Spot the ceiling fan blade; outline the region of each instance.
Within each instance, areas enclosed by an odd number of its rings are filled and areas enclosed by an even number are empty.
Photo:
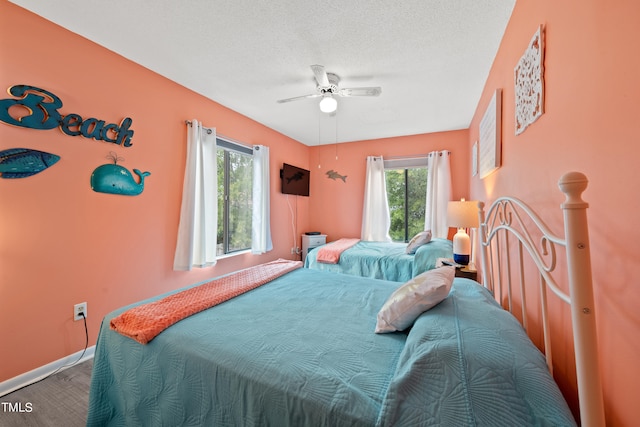
[[[344,97],[357,96],[379,96],[381,93],[381,87],[362,87],[360,88],[344,88],[339,90],[337,94]]]
[[[278,100],[277,103],[285,103],[298,100],[309,98],[313,98],[321,96],[320,94],[311,94],[307,95],[295,97],[284,99]]]
[[[326,87],[330,85],[330,83],[326,72],[323,65],[312,65],[311,68],[314,74],[315,78],[317,82],[320,87]]]

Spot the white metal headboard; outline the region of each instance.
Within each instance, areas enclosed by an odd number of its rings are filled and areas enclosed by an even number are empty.
[[[552,355],[547,307],[547,288],[571,306],[581,424],[584,426],[605,426],[604,408],[597,350],[596,323],[593,296],[589,238],[586,210],[589,205],[580,197],[588,184],[587,176],[578,172],[569,172],[561,177],[558,185],[567,198],[561,206],[564,214],[564,238],[554,235],[536,213],[522,201],[509,197],[501,197],[493,202],[485,215],[484,203],[479,202],[480,242],[483,282],[485,286],[493,292],[499,290],[498,300],[502,302],[504,288],[507,293],[507,309],[512,312],[512,282],[520,286],[523,326],[527,329],[525,292],[526,276],[524,266],[526,252],[539,271],[540,298],[545,351],[548,366],[552,371]],[[564,247],[566,252],[569,295],[562,291],[554,277],[556,270],[556,247]]]

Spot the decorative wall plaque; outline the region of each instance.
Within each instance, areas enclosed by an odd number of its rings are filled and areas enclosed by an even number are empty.
[[[492,98],[479,125],[479,153],[478,166],[480,178],[484,178],[492,172],[501,166],[501,113],[502,89],[497,89]]]
[[[9,88],[8,92],[16,98],[0,99],[0,121],[10,125],[39,130],[47,130],[59,127],[62,132],[71,136],[80,136],[90,139],[112,143],[126,147],[130,147],[134,132],[130,127],[133,119],[126,117],[120,124],[110,123],[92,117],[84,118],[74,113],[64,115],[58,111],[63,105],[61,99],[52,93],[34,86],[24,85],[14,85]]]
[[[541,25],[535,33],[523,55],[514,70],[515,94],[515,134],[519,135],[530,125],[538,119],[544,112],[544,27]]]
[[[472,176],[476,176],[478,173],[478,141],[475,141],[472,147]]]

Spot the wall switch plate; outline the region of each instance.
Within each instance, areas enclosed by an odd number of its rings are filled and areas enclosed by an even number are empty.
[[[87,316],[87,304],[88,303],[84,302],[83,303],[75,304],[73,313],[74,317],[74,321],[83,320],[83,316],[79,313],[83,313],[86,320]]]

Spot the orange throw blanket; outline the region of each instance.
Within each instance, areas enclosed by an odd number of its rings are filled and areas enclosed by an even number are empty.
[[[147,343],[165,329],[177,322],[189,316],[209,308],[262,285],[302,266],[301,261],[291,261],[281,259],[249,268],[192,288],[188,289],[153,302],[134,307],[128,310],[111,320],[110,325],[112,329],[143,344]]]
[[[323,246],[318,250],[317,261],[321,263],[335,264],[339,262],[342,252],[358,243],[361,239],[351,238],[343,238]]]

